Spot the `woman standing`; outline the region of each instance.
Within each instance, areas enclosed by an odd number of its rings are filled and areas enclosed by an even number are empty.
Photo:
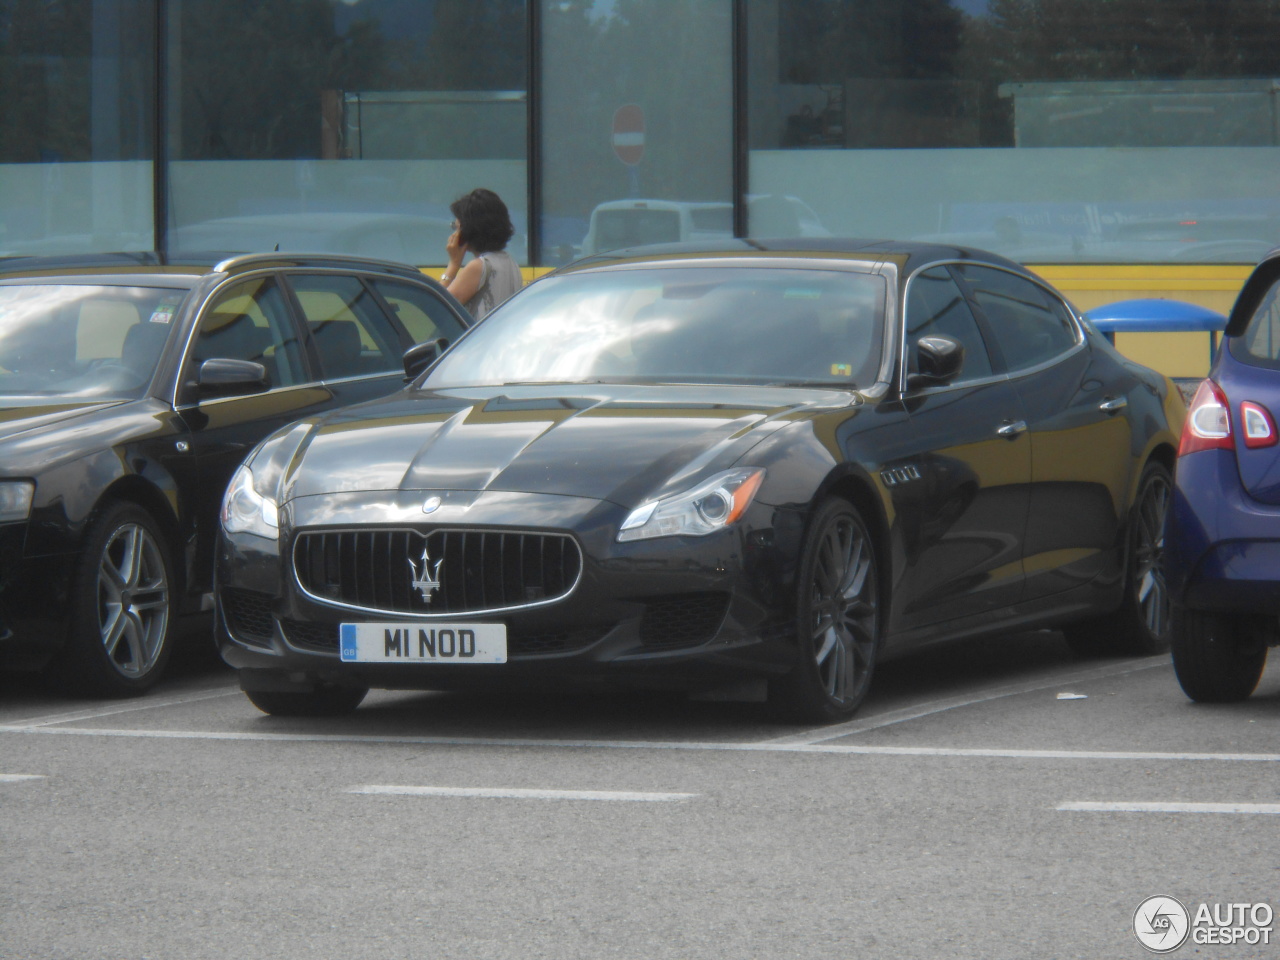
[[[453,231],[446,245],[449,263],[440,280],[449,291],[478,321],[522,287],[523,281],[519,266],[504,249],[514,233],[507,207],[497,194],[487,189],[479,188],[455,201],[450,208],[454,218]],[[461,262],[468,251],[475,256],[464,268]]]

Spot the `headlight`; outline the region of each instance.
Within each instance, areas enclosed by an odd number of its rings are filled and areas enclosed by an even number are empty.
[[[0,483],[0,522],[6,522],[26,520],[29,516],[34,492],[34,483],[27,481],[8,481]]]
[[[621,526],[617,539],[621,542],[667,536],[703,536],[717,531],[735,522],[743,513],[759,488],[765,474],[762,468],[732,470],[716,475],[697,487],[685,493],[644,504],[633,511]]]
[[[274,500],[261,494],[254,488],[254,476],[247,466],[241,466],[234,475],[224,497],[221,512],[222,528],[228,533],[245,533],[274,540],[278,534],[278,507]]]

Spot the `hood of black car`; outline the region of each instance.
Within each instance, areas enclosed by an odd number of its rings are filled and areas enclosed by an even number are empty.
[[[17,398],[0,398],[0,442],[34,430],[38,430],[78,416],[115,405],[124,402],[118,399],[102,400],[70,400],[63,398],[43,398],[21,397]]]
[[[607,499],[628,506],[679,488],[711,470],[726,468],[774,431],[823,409],[848,406],[857,399],[847,392],[735,386],[559,385],[461,389],[420,393],[406,392],[382,401],[340,411],[314,424],[294,456],[285,498],[353,491],[418,490],[513,491]]]

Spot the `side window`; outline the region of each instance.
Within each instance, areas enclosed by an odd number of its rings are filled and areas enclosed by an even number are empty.
[[[1048,361],[1070,349],[1077,343],[1077,332],[1066,307],[1041,286],[1011,272],[995,268],[967,264],[957,266],[974,300],[990,324],[991,331],[1010,371],[1020,370]]]
[[[264,277],[237,284],[218,296],[202,317],[193,352],[193,361],[198,364],[208,359],[219,358],[251,360],[265,366],[271,386],[288,386],[304,382],[305,374],[300,351],[283,294],[274,278]]]
[[[947,268],[941,266],[930,268],[910,280],[906,312],[907,368],[913,373],[916,368],[916,342],[924,336],[945,335],[960,341],[966,348],[961,372],[954,382],[960,383],[990,377],[993,372],[985,342],[967,302]]]
[[[415,343],[442,338],[448,339],[451,343],[462,333],[464,328],[455,315],[443,302],[429,291],[409,284],[379,279],[372,281],[381,296],[386,300]]]
[[[291,275],[290,281],[302,309],[312,338],[319,355],[324,380],[376,375],[402,370],[402,346],[399,335],[359,277],[323,275]]]
[[[1239,342],[1244,345],[1246,357],[1238,357],[1246,362],[1262,360],[1262,365],[1274,368],[1280,367],[1280,282],[1272,284],[1251,318],[1244,334]],[[1232,349],[1233,354],[1239,354],[1234,343]]]

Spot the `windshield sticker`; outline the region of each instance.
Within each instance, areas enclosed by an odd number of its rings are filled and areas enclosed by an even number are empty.
[[[809,299],[816,300],[821,298],[822,294],[820,290],[814,289],[791,288],[784,291],[784,299]]]
[[[830,371],[832,376],[852,376],[852,364],[832,363]]]
[[[157,306],[149,318],[149,322],[167,324],[171,322],[175,309],[175,304],[170,304],[162,303]]]

